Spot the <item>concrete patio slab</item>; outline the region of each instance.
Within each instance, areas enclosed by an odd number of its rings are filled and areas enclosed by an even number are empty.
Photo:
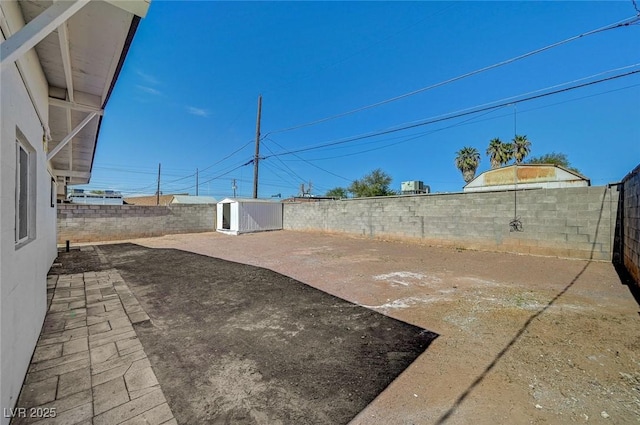
[[[12,424],[59,424],[63,425],[102,424],[173,424],[175,421],[150,364],[133,328],[125,306],[143,314],[141,307],[116,270],[109,269],[82,273],[50,275],[47,281],[49,310],[12,419]]]

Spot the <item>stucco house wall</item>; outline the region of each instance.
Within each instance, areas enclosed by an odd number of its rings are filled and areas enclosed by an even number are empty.
[[[0,139],[0,329],[0,406],[7,409],[14,406],[42,326],[46,310],[46,275],[56,255],[56,207],[51,205],[52,176],[48,168],[43,143],[44,130],[41,121],[48,122],[48,86],[35,51],[29,51],[20,60],[22,76],[15,63],[5,67],[0,74],[0,112],[1,116]],[[28,241],[19,244],[15,242],[16,202],[17,136],[30,150],[30,177],[34,179],[30,187],[29,211],[31,215]],[[8,24],[14,32],[25,26],[16,2],[2,2],[2,10]],[[2,415],[0,420],[3,425],[10,421]]]

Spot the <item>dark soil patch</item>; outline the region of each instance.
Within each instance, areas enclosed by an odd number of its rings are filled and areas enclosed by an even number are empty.
[[[151,249],[131,244],[103,245],[99,249],[120,273],[152,319],[152,325],[140,326],[136,329],[178,422],[185,424],[345,424],[364,408],[426,349],[437,334],[391,318],[320,291],[293,279],[269,270],[172,249]]]
[[[112,267],[100,257],[99,253],[94,246],[84,246],[82,247],[75,247],[66,252],[64,248],[58,250],[58,256],[48,274],[73,274],[86,272],[107,270]]]

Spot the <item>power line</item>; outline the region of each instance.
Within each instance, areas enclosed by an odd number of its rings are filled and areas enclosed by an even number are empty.
[[[583,77],[539,89],[516,95],[507,97],[497,100],[474,106],[474,107],[464,109],[454,112],[455,113],[473,110],[487,106],[520,98],[543,92],[560,87],[566,86],[580,82],[592,79],[596,77],[624,70],[636,68],[640,66],[640,62],[600,72]],[[403,124],[407,125],[424,121],[423,119],[405,123]],[[433,118],[436,118],[451,115],[449,114],[444,114]]]
[[[205,175],[201,174],[200,177],[201,179],[206,181],[206,180],[218,175],[221,173],[224,173],[239,165],[241,165],[247,161],[251,161],[252,164],[252,160],[246,159],[244,159],[240,162],[237,161],[223,168],[217,169],[215,172],[213,171]]]
[[[103,170],[112,171],[117,171],[125,173],[136,174],[156,175],[158,170],[154,171],[137,171],[132,169],[120,168],[107,167],[95,166],[94,168]],[[182,174],[166,174],[168,175],[172,175],[176,176]]]
[[[512,63],[581,38],[598,33],[630,25],[640,20],[640,16],[635,16],[583,33],[526,53],[455,77],[400,95],[358,108],[334,115],[298,125],[268,132],[265,136],[273,134],[291,131],[302,128],[311,126],[339,118],[387,104],[448,84],[467,78],[474,75]]]
[[[202,175],[202,172],[211,168],[230,158],[232,156],[239,152],[254,141],[249,141],[244,145],[212,164],[204,168],[199,170],[200,175]],[[164,184],[168,184],[173,183],[187,179],[196,176],[195,172],[188,175],[177,179],[166,182]],[[206,181],[198,184],[200,185],[207,182]],[[195,186],[190,187],[196,187]]]
[[[153,166],[126,165],[127,168],[122,168],[124,164],[120,163],[115,164],[107,163],[101,163],[101,165],[97,165],[93,167],[96,168],[111,170],[131,170],[131,169],[148,171],[149,173],[154,174],[157,172],[157,165]],[[175,175],[181,175],[185,172],[188,172],[189,170],[182,168],[177,168],[167,167],[167,170],[171,170],[175,172],[180,172],[180,174]]]
[[[273,163],[269,162],[264,162],[265,167],[270,170],[280,180],[285,183],[289,185],[297,186],[300,182],[304,182],[304,179],[299,179],[289,174],[287,170]],[[281,172],[285,174],[284,177],[278,173]],[[287,176],[287,179],[283,178]]]
[[[278,159],[286,169],[290,171],[292,175],[296,177],[300,182],[305,182],[306,180],[293,171],[288,165],[283,162],[280,158],[276,156],[276,159]],[[274,152],[265,144],[263,144],[266,149],[273,154]]]
[[[339,178],[345,180],[349,182],[351,182],[354,180],[339,175],[332,172],[316,165],[311,162],[310,161],[303,158],[296,154],[292,154],[296,157],[314,167],[322,171]],[[269,140],[281,148],[285,149],[284,148],[274,140],[270,138],[265,139]],[[276,158],[280,159],[279,157]]]
[[[97,166],[94,168],[106,170],[118,171],[126,173],[156,175],[158,171],[136,171],[129,169],[116,168],[112,167]],[[251,140],[239,148],[212,164],[200,170],[200,173],[213,167],[228,159],[245,148],[254,141]],[[194,173],[171,180],[162,183],[165,186],[193,177],[197,174],[194,171]],[[151,188],[157,184],[155,182],[139,188],[135,188],[127,191],[132,192],[142,191]],[[175,174],[163,174],[165,175],[174,176],[178,176]],[[184,189],[177,189],[176,191],[180,191]],[[199,184],[208,183],[206,181]],[[190,187],[191,188],[195,187],[195,185]]]
[[[426,135],[463,125],[469,125],[471,120],[479,122],[475,116],[473,119],[454,124],[454,125],[431,131],[421,132],[420,133],[406,136],[397,136],[385,139],[388,140],[402,138],[403,140],[374,148],[346,154],[319,158],[306,159],[296,154],[292,155],[299,159],[293,161],[303,161],[316,168],[322,171],[347,181],[352,181],[351,179],[338,175],[315,164],[311,161],[320,161],[352,156],[377,150],[414,140]],[[92,187],[103,187],[109,189],[117,188],[121,193],[139,193],[153,188],[156,184],[156,182],[141,187],[129,188],[120,184],[114,186],[113,179],[103,181],[92,179]],[[568,103],[603,95],[640,86],[640,83],[601,92],[538,107],[519,111],[520,114]],[[121,169],[123,168],[101,167],[94,167],[96,168],[112,170],[127,173],[131,170]],[[168,189],[174,181],[170,181],[163,184],[165,191],[170,190],[174,192],[179,190]],[[269,137],[266,139],[283,149],[282,145],[278,143],[272,138]],[[487,119],[490,120],[501,118],[512,114],[508,114],[500,115]],[[139,172],[142,174],[156,174],[157,172]],[[268,150],[273,153],[269,146],[265,145]],[[378,143],[384,140],[374,142]],[[299,177],[301,181],[305,180]],[[368,144],[372,142],[365,142]]]
[[[156,186],[156,182],[151,183],[143,187],[126,190],[124,191],[131,192],[141,192],[152,188]]]
[[[422,132],[418,134],[407,136],[402,140],[384,145],[356,152],[352,152],[348,154],[341,155],[322,159],[333,159],[337,158],[353,156],[394,146],[411,141],[421,138],[421,137],[429,135],[449,129],[464,125],[465,125],[471,121],[473,121],[480,117],[487,115],[495,111],[495,110],[486,111],[486,112],[478,117],[472,117],[466,120],[444,127],[430,131]]]
[[[529,101],[565,92],[632,75],[640,72],[640,70],[636,70],[625,73],[557,90],[516,100],[512,100],[496,105],[483,107],[452,114],[442,117],[431,119],[413,124],[406,125],[386,130],[379,131],[336,141],[333,141],[318,145],[279,153],[277,154],[265,156],[264,159],[274,156],[288,155],[347,143],[354,141],[361,140],[381,135],[388,134],[409,129],[444,121],[460,117],[500,108],[506,106]]]
[[[253,163],[253,160],[250,160],[228,171],[218,175],[214,177],[200,183],[200,185],[211,182],[212,181],[220,178],[231,173],[232,172],[245,166],[249,165]],[[194,188],[196,186],[194,185],[188,187],[177,190],[178,191],[187,191]]]
[[[432,131],[422,132],[416,135],[393,137],[398,138],[409,137],[400,141],[369,149],[351,153],[329,157],[320,158],[316,158],[308,160],[302,159],[299,155],[293,155],[299,158],[303,161],[308,162],[313,165],[310,161],[315,161],[328,160],[352,156],[386,148],[417,139],[424,136],[460,126],[472,124],[479,122],[501,118],[514,115],[511,111],[509,113],[486,119],[476,121],[477,116],[472,119],[463,121],[459,123]],[[639,84],[632,85],[617,89],[607,91],[574,99],[572,99],[543,106],[520,111],[517,113],[521,114],[533,111],[563,104],[579,100],[585,99],[640,86]],[[492,111],[486,112],[491,114]]]
[[[251,140],[246,143],[246,144],[239,148],[234,151],[223,158],[212,164],[200,170],[200,172],[207,170],[227,159],[239,152],[246,147],[254,142],[255,141]]]

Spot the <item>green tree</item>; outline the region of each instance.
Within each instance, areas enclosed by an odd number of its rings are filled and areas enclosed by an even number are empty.
[[[94,194],[98,194],[101,195],[105,194],[105,191],[103,190],[92,190],[88,193]]]
[[[397,194],[394,190],[390,189],[390,186],[392,179],[387,173],[378,168],[363,177],[362,179],[356,180],[351,184],[347,190],[355,197],[362,197],[385,196],[393,195]]]
[[[536,157],[533,157],[526,162],[532,164],[548,164],[557,165],[580,174],[579,170],[571,165],[566,154],[560,153],[553,152]]]
[[[330,197],[336,198],[340,199],[348,197],[348,193],[347,189],[340,187],[336,187],[326,192],[325,196]]]
[[[513,154],[513,147],[511,143],[506,143],[502,142],[499,138],[495,138],[490,140],[486,153],[489,157],[492,170],[508,163],[511,159]]]
[[[512,141],[513,147],[513,157],[515,158],[516,164],[521,164],[524,159],[530,152],[531,142],[528,140],[526,135],[516,135]]]
[[[480,162],[480,154],[476,148],[470,147],[464,147],[458,151],[455,160],[455,164],[458,169],[462,172],[463,178],[467,184],[474,178],[475,174]]]

